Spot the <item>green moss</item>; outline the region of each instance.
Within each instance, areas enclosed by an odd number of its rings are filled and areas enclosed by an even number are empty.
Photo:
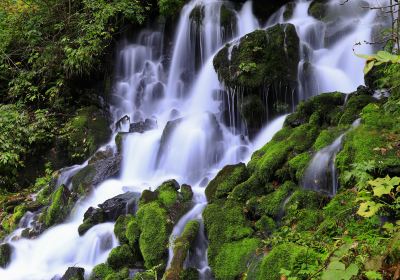
[[[177,202],[178,195],[176,190],[164,190],[159,192],[159,196],[158,197],[161,201],[166,207],[170,207],[173,205]]]
[[[263,215],[255,224],[256,229],[261,232],[266,236],[270,235],[276,228],[276,224],[274,220],[270,217]]]
[[[314,265],[317,260],[319,259],[317,254],[311,249],[291,243],[284,243],[273,248],[263,259],[260,268],[260,272],[256,280],[275,280],[281,278],[280,270],[285,269],[290,271],[293,273],[290,275],[296,275],[299,270],[303,267],[309,265]]]
[[[283,19],[287,21],[288,20],[293,16],[293,12],[296,5],[294,2],[289,2],[286,6],[285,10],[283,14]]]
[[[217,203],[210,204],[204,209],[203,216],[209,242],[208,256],[211,267],[215,267],[216,256],[217,256],[223,244],[243,239],[251,235],[253,231],[247,224],[242,207],[238,204],[232,201],[227,201],[225,204]]]
[[[129,215],[122,215],[118,217],[114,226],[114,233],[120,243],[128,243],[128,239],[125,234],[129,223],[132,220],[134,220],[134,216],[127,214]]]
[[[252,255],[253,255],[260,244],[260,240],[253,238],[246,238],[239,241],[228,243],[223,245],[218,253],[213,270],[216,279],[233,279],[231,280],[238,279],[247,269],[247,265]]]
[[[92,280],[102,280],[106,278],[109,275],[114,273],[113,269],[108,265],[103,263],[102,264],[96,265],[93,269],[89,279]]]
[[[51,205],[49,207],[46,212],[45,221],[46,226],[48,227],[55,224],[63,221],[67,217],[71,210],[74,204],[73,198],[72,198],[69,190],[63,184],[53,193]]]
[[[302,179],[305,171],[311,159],[311,156],[309,152],[306,152],[299,154],[288,161],[289,168],[290,174],[291,172],[291,177],[299,182],[301,182]]]
[[[310,5],[309,7],[308,14],[314,17],[319,20],[324,20],[324,19],[326,16],[327,7],[325,6],[327,5],[326,0],[314,0]]]
[[[256,197],[252,199],[248,202],[247,206],[255,215],[260,216],[266,215],[272,217],[277,218],[282,211],[283,202],[296,187],[296,185],[291,182],[286,182],[278,188],[273,192],[265,196],[259,197],[261,198]]]
[[[146,268],[151,268],[161,263],[165,263],[166,251],[170,229],[170,225],[168,223],[168,219],[166,211],[156,202],[151,202],[140,207],[137,213],[137,220],[141,230],[139,241],[140,250],[143,256]]]
[[[178,15],[180,10],[181,10],[185,3],[185,1],[183,0],[157,0],[159,9],[161,15],[168,17],[170,17]]]
[[[125,280],[129,279],[129,274],[130,276],[129,270],[128,268],[124,268],[116,272],[115,272],[106,276],[104,280]]]
[[[96,174],[96,170],[94,166],[92,165],[88,165],[82,169],[76,174],[73,176],[72,181],[72,190],[75,192],[82,194],[86,192],[91,186],[94,178]]]
[[[245,164],[241,163],[234,165],[228,165],[224,167],[208,185],[205,192],[208,201],[212,201],[215,198],[221,198],[225,197],[232,191],[235,186],[244,181],[248,178],[248,173]]]
[[[184,184],[181,187],[180,192],[182,196],[182,198],[184,202],[188,202],[192,201],[193,196],[193,192],[191,186]]]
[[[127,244],[123,244],[125,245],[122,245],[112,249],[108,257],[107,262],[111,268],[115,269],[119,269],[125,267],[133,267],[135,262],[135,258],[130,248]]]
[[[318,151],[334,142],[334,141],[340,134],[344,132],[343,129],[339,128],[340,127],[337,127],[333,128],[329,128],[321,131],[313,146],[314,151]]]
[[[234,11],[226,6],[227,5],[222,5],[220,11],[220,22],[221,26],[225,28],[226,30],[234,24],[236,19]]]
[[[377,102],[377,100],[371,96],[362,94],[360,95],[354,94],[352,95],[351,95],[347,102],[342,115],[340,119],[339,124],[345,125],[347,124],[348,125],[352,124],[355,120],[359,118],[362,109],[369,104]]]
[[[325,125],[332,126],[337,124],[338,120],[338,114],[337,107],[344,104],[345,97],[344,93],[335,92],[331,93],[326,93],[322,94],[312,97],[307,100],[300,103],[297,107],[296,111],[292,114],[287,117],[285,121],[285,126],[295,127],[309,122],[312,115],[313,115],[319,119],[313,119],[312,123],[321,125]]]
[[[297,70],[297,66],[299,59],[299,41],[294,26],[290,24],[278,24],[266,30],[257,30],[244,36],[240,41],[239,46],[233,48],[232,53],[231,60],[228,59],[227,46],[214,57],[214,66],[220,79],[227,85],[233,88],[237,87],[254,88],[262,86],[266,84],[273,84],[278,80],[286,84],[296,81]],[[245,66],[252,65],[251,69]]]
[[[198,221],[193,220],[187,223],[181,236],[177,237],[173,244],[174,248],[173,247],[174,255],[171,264],[170,268],[166,272],[163,279],[170,280],[180,279],[180,276],[183,271],[185,259],[186,259],[188,250],[193,243],[197,235],[200,225]]]
[[[138,224],[137,219],[132,217],[128,221],[126,228],[125,236],[131,247],[132,248],[136,248],[136,246],[138,243],[140,236],[140,229]]]
[[[262,100],[259,95],[252,94],[244,97],[240,107],[240,112],[242,117],[243,117],[247,127],[253,129],[258,129],[262,128],[262,127],[265,122],[264,115],[265,117],[267,109],[265,106],[265,101]]]

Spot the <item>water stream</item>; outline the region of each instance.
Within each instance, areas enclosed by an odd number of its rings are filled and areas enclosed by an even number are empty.
[[[113,223],[106,223],[95,226],[82,236],[78,236],[78,228],[88,207],[97,205],[112,197],[127,191],[139,192],[149,188],[154,189],[165,180],[175,178],[178,182],[193,185],[195,206],[175,226],[172,235],[177,236],[181,234],[186,223],[193,219],[199,219],[206,204],[203,182],[210,180],[225,165],[249,160],[252,151],[266,143],[283,125],[284,115],[264,128],[251,144],[248,140],[244,131],[233,131],[223,124],[221,113],[221,99],[214,94],[223,89],[213,68],[212,62],[213,56],[224,44],[258,28],[259,24],[251,11],[252,3],[247,1],[238,11],[233,11],[235,17],[230,26],[221,25],[221,6],[226,4],[229,10],[234,6],[219,0],[191,0],[182,10],[175,34],[171,59],[165,63],[164,45],[166,40],[162,28],[142,31],[134,41],[127,40],[119,52],[117,64],[117,77],[110,110],[115,121],[127,114],[132,123],[148,119],[157,124],[154,129],[141,133],[127,133],[123,141],[123,160],[120,178],[104,181],[86,198],[78,202],[70,216],[63,224],[50,228],[36,239],[9,240],[13,250],[11,264],[5,269],[0,269],[0,279],[50,279],[56,275],[61,276],[69,266],[85,267],[87,277],[94,265],[105,261],[110,250],[119,244],[113,233]],[[299,66],[299,99],[304,99],[320,92],[337,90],[348,92],[355,90],[363,81],[362,73],[363,61],[354,56],[352,50],[354,43],[365,40],[370,41],[374,26],[378,23],[375,11],[355,10],[353,4],[339,7],[339,0],[330,0],[328,12],[335,19],[331,22],[323,23],[309,16],[307,12],[310,1],[299,0],[292,16],[288,21],[295,25],[301,41],[301,62]],[[199,269],[202,279],[210,279],[206,250],[207,244],[203,224],[197,242],[196,254],[189,257],[188,263]],[[59,180],[68,185],[70,179],[81,166],[74,166],[65,170]],[[202,22],[194,21],[192,11],[200,6],[204,7]],[[267,22],[267,27],[278,22],[284,22],[281,9]],[[372,46],[365,45],[356,50],[362,53],[372,52]],[[169,263],[174,255],[170,247]],[[108,145],[115,149],[115,144],[112,140]],[[126,132],[128,127],[124,125],[121,129]]]

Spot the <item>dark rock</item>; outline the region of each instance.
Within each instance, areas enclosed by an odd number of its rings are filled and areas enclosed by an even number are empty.
[[[165,94],[164,91],[164,87],[162,83],[160,82],[158,82],[158,83],[154,85],[152,92],[152,96],[151,96],[153,101],[155,101],[159,100],[163,98]]]
[[[0,267],[5,268],[7,267],[10,262],[11,259],[12,247],[7,243],[0,245]]]
[[[102,160],[109,158],[113,156],[113,151],[111,147],[109,146],[107,146],[105,150],[101,150],[96,152],[90,159],[88,163],[91,164],[95,163]]]
[[[94,163],[89,164],[84,168],[80,170],[77,174],[73,176],[72,181],[72,191],[79,193],[86,193],[92,188],[96,186],[100,183],[107,179],[118,175],[120,168],[122,156],[120,155],[113,155],[110,157],[95,161]]]
[[[150,130],[158,128],[157,127],[157,121],[153,119],[145,119],[145,121],[141,121],[134,123],[130,124],[129,132],[132,133],[143,133]]]
[[[81,236],[88,231],[92,227],[98,224],[106,222],[112,222],[117,220],[120,215],[124,215],[129,213],[134,214],[137,209],[137,203],[140,197],[140,194],[131,192],[126,192],[126,193],[119,195],[107,200],[103,203],[98,205],[100,208],[95,208],[91,207],[86,211],[84,215],[84,219],[83,223],[79,226],[78,231]]]
[[[80,267],[69,267],[65,273],[60,280],[84,280],[84,269]]]

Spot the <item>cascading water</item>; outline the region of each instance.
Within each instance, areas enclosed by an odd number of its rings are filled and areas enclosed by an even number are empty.
[[[105,261],[110,250],[118,244],[113,232],[113,222],[96,225],[80,237],[77,230],[87,209],[126,191],[140,191],[158,186],[164,180],[174,178],[180,182],[192,184],[195,195],[195,206],[177,223],[172,235],[180,235],[187,221],[200,218],[206,203],[203,183],[210,179],[225,165],[248,160],[251,151],[265,143],[283,124],[284,116],[265,128],[254,145],[243,136],[224,126],[221,120],[221,98],[216,98],[223,88],[218,80],[212,64],[213,55],[225,42],[258,28],[258,23],[251,11],[251,2],[245,3],[239,12],[235,12],[234,22],[227,26],[221,22],[221,7],[227,3],[217,0],[192,0],[183,8],[175,39],[172,58],[166,72],[163,51],[164,34],[160,31],[142,31],[134,44],[126,44],[120,52],[117,73],[117,81],[110,111],[115,121],[127,115],[132,123],[150,120],[154,125],[151,130],[141,133],[125,133],[123,143],[123,161],[120,179],[104,181],[86,198],[77,203],[71,215],[64,224],[50,228],[35,240],[24,239],[10,240],[13,250],[11,264],[5,269],[0,269],[0,279],[48,279],[64,273],[69,266],[85,267],[87,275],[95,265]],[[321,23],[307,14],[309,2],[298,1],[292,17],[288,21],[295,25],[301,41],[302,61],[299,66],[300,100],[323,91],[340,90],[350,92],[363,82],[361,77],[363,62],[354,57],[352,51],[353,44],[359,41],[371,41],[376,11],[359,11],[338,27],[333,23]],[[188,257],[188,262],[200,270],[203,279],[209,279],[206,249],[207,241],[201,226],[196,254]],[[343,10],[350,14],[353,6],[338,6],[339,0],[330,0],[328,14]],[[272,17],[268,25],[284,21],[281,11]],[[67,184],[78,167],[72,167],[61,181]],[[196,21],[195,9],[200,7],[201,21]],[[371,51],[370,46],[366,46],[358,52],[367,53]],[[121,131],[129,131],[128,123],[121,125]],[[115,144],[112,140],[109,144],[115,151]],[[236,117],[233,109],[230,114],[232,118]]]
[[[338,181],[336,168],[335,163],[337,153],[341,150],[343,138],[347,132],[342,134],[331,144],[316,153],[310,163],[306,170],[304,175],[302,184],[305,189],[309,189],[327,194],[329,196],[333,196],[337,193],[338,189]],[[351,129],[356,128],[360,123],[360,119],[357,119],[352,125]]]

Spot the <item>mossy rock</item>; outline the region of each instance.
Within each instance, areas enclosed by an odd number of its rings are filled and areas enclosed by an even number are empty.
[[[284,209],[284,205],[283,204],[285,200],[296,187],[296,186],[293,182],[287,181],[283,185],[279,187],[273,192],[265,196],[259,197],[254,197],[246,203],[246,208],[255,216],[261,217],[265,215],[270,217],[277,218],[281,215]]]
[[[339,121],[339,124],[344,125],[349,124],[347,125],[352,124],[355,120],[359,118],[361,112],[364,107],[371,103],[376,103],[377,101],[374,97],[367,95],[363,95],[365,94],[360,95],[352,94],[349,98],[345,106],[345,108],[343,113]]]
[[[213,203],[208,205],[203,212],[205,227],[209,241],[208,257],[211,267],[214,268],[216,264],[216,258],[222,246],[226,243],[237,241],[250,236],[253,232],[252,228],[248,226],[245,217],[243,207],[238,203],[231,201],[226,201],[226,204],[218,203]]]
[[[312,115],[319,118],[313,120],[314,124],[323,125],[329,125],[333,126],[337,125],[338,119],[338,111],[334,110],[339,106],[343,106],[345,99],[345,94],[337,92],[331,93],[326,93],[315,96],[307,100],[300,103],[296,109],[295,113],[291,114],[286,118],[284,126],[295,127],[309,122]]]
[[[285,10],[283,14],[284,21],[285,19],[286,21],[290,19],[291,18],[292,18],[294,10],[296,6],[296,3],[294,2],[289,2],[286,6]]]
[[[181,195],[184,202],[188,202],[192,201],[193,197],[193,192],[192,187],[186,184],[182,184],[180,190]]]
[[[255,253],[257,248],[260,246],[260,240],[255,238],[246,238],[239,241],[232,242],[224,244],[219,251],[216,257],[215,264],[212,268],[216,279],[222,279],[226,280],[231,279],[231,280],[238,279],[242,276],[247,269],[248,262]]]
[[[114,226],[114,233],[120,243],[125,244],[123,243],[128,243],[128,239],[126,236],[126,232],[129,222],[135,219],[133,215],[127,214],[129,215],[122,215],[118,217]]]
[[[310,5],[309,7],[308,14],[319,20],[321,20],[323,21],[327,14],[328,8],[327,9],[328,1],[329,0],[314,0]]]
[[[141,232],[139,240],[139,244],[142,255],[145,262],[145,267],[149,269],[155,266],[166,262],[168,241],[169,239],[169,235],[172,229],[168,221],[167,211],[163,208],[162,208],[158,202],[151,202],[140,207],[137,213],[137,219]]]
[[[275,280],[281,278],[280,270],[285,269],[290,271],[293,273],[290,275],[296,275],[303,265],[313,265],[320,260],[319,255],[310,248],[305,247],[297,245],[293,243],[284,243],[273,248],[263,259],[260,266],[259,274],[256,280]]]
[[[214,67],[218,74],[219,78],[226,85],[233,88],[241,87],[248,88],[257,88],[269,84],[273,84],[277,81],[288,84],[297,81],[297,67],[299,60],[299,40],[294,26],[290,24],[278,24],[266,30],[257,30],[244,36],[240,41],[239,45],[233,47],[230,61],[228,57],[228,46],[222,49],[214,58]]]
[[[341,134],[345,132],[345,130],[341,127],[331,127],[321,131],[313,146],[314,151],[318,151],[326,147],[334,142],[340,135]]]
[[[68,188],[62,185],[53,193],[51,203],[46,211],[45,218],[45,225],[48,227],[61,222],[69,215],[74,205],[76,199],[74,195],[68,190]]]
[[[305,152],[300,154],[299,154],[294,157],[288,161],[289,169],[290,174],[292,179],[297,181],[299,183],[302,179],[305,171],[311,159],[312,158],[310,153],[309,152]]]
[[[232,9],[228,6],[225,4],[224,3],[221,7],[220,12],[220,21],[221,27],[223,27],[227,33],[228,30],[229,31],[235,27],[236,23],[236,15],[233,9]]]
[[[174,248],[173,249],[174,254],[172,259],[170,268],[166,272],[163,279],[170,280],[181,279],[181,275],[184,271],[184,263],[186,259],[188,251],[194,242],[198,232],[200,226],[199,221],[194,220],[188,222],[185,227],[182,235],[176,238],[173,244]]]
[[[194,7],[189,16],[190,20],[198,26],[202,24],[205,14],[204,6],[198,5],[195,7]]]
[[[103,112],[94,106],[91,106],[78,110],[77,115],[65,124],[65,125],[61,130],[61,138],[66,144],[68,155],[72,163],[77,163],[87,158],[91,155],[103,144],[107,142],[111,134],[108,121],[104,112]]]
[[[241,163],[234,165],[228,165],[224,167],[208,185],[205,191],[207,199],[210,203],[214,199],[218,199],[226,197],[232,191],[234,187],[242,182],[246,181],[249,175],[247,171],[246,164]]]
[[[135,263],[135,258],[134,254],[131,249],[127,244],[123,244],[125,245],[122,245],[112,249],[108,257],[107,262],[110,267],[117,270],[122,268],[125,267],[133,267]]]
[[[91,280],[102,280],[106,279],[107,276],[113,274],[114,272],[114,271],[109,265],[102,263],[103,264],[99,264],[94,267],[89,278]]]
[[[263,215],[255,224],[255,228],[265,236],[267,236],[271,234],[277,227],[277,226],[273,218]]]

